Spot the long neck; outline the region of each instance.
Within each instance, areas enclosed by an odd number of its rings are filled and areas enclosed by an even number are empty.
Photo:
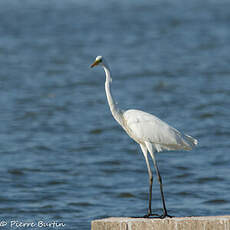
[[[122,125],[122,113],[120,109],[119,109],[114,100],[112,95],[110,83],[112,82],[112,77],[111,79],[110,71],[108,66],[103,65],[104,70],[106,75],[105,88],[107,98],[110,109],[111,112],[116,121],[121,125]]]

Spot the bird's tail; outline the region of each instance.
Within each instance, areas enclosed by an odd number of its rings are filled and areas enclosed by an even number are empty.
[[[186,149],[190,150],[198,144],[198,140],[197,140],[194,138],[188,135],[184,134],[183,137],[186,143],[188,148]]]

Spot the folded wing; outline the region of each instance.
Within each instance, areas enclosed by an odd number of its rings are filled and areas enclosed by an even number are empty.
[[[164,149],[169,150],[177,150],[179,149],[190,150],[197,144],[197,140],[188,135],[182,134],[177,130],[155,116],[151,114],[138,110],[129,110],[123,113],[123,117],[129,133],[131,137],[133,137],[140,142],[144,142],[146,141],[152,143],[157,151],[159,152]]]

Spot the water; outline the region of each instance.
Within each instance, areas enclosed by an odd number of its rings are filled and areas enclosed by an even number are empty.
[[[136,108],[155,114],[178,129],[199,139],[199,146],[191,152],[166,152],[157,155],[160,170],[163,178],[166,202],[170,214],[175,216],[208,215],[220,215],[229,214],[230,190],[229,118],[230,110],[230,58],[229,1],[197,0],[188,2],[163,0],[150,1],[126,1],[78,0],[23,1],[1,0],[0,5],[0,99],[1,112],[0,141],[0,220],[8,223],[5,229],[9,229],[10,221],[34,222],[38,221],[64,223],[66,227],[57,227],[56,229],[89,229],[93,219],[111,216],[138,216],[146,214],[148,202],[148,175],[144,159],[138,146],[127,136],[113,119],[107,105],[104,89],[104,72],[101,68],[89,69],[89,66],[97,55],[104,55],[111,65],[113,77],[113,92],[120,106],[125,109]],[[161,214],[161,203],[158,183],[155,178],[153,189],[153,211]]]

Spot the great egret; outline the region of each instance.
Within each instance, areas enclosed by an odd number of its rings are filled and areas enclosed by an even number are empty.
[[[110,73],[110,69],[105,59],[101,56],[97,56],[95,61],[91,66],[91,68],[98,65],[102,66],[106,74],[105,89],[108,102],[111,112],[116,121],[118,122],[131,138],[137,142],[140,146],[147,164],[148,171],[149,177],[149,202],[148,213],[143,217],[147,217],[156,216],[162,218],[171,217],[168,213],[166,208],[163,190],[162,181],[154,153],[154,151],[160,152],[165,149],[166,150],[191,150],[196,144],[197,146],[198,141],[192,137],[181,133],[177,130],[155,116],[151,114],[138,110],[133,109],[125,111],[119,109],[117,105],[114,101],[111,91],[110,85],[112,81]],[[153,161],[160,187],[161,196],[163,205],[163,214],[160,216],[152,213],[151,207],[152,191],[152,187],[153,177],[148,158],[148,151]]]

